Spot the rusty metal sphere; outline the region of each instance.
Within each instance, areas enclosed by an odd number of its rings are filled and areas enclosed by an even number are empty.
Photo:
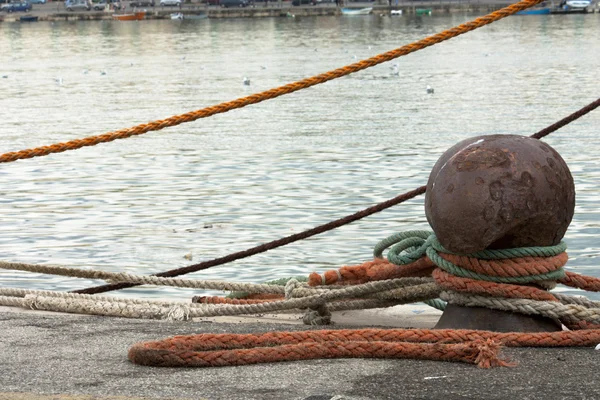
[[[566,232],[574,213],[575,193],[573,178],[564,160],[551,146],[539,140],[517,135],[491,135],[471,138],[460,142],[446,151],[435,164],[428,181],[425,202],[425,210],[427,218],[440,243],[450,251],[463,254],[479,251],[488,248],[507,248],[529,246],[546,246],[558,244]]]

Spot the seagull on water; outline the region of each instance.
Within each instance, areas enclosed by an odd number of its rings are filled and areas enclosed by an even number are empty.
[[[250,79],[246,77],[244,77],[243,80],[243,84],[247,86],[251,85],[250,84]]]
[[[432,94],[434,93],[434,89],[428,85],[427,86],[426,91],[428,94]]]
[[[53,79],[55,80],[55,81],[58,85],[62,85],[63,81],[62,77],[57,77]]]

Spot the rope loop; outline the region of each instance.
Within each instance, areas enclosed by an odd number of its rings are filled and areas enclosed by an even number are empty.
[[[385,249],[392,246],[387,255],[389,261],[400,266],[410,264],[421,258],[426,256],[439,268],[455,276],[477,280],[511,284],[525,284],[533,282],[561,280],[565,277],[565,272],[562,267],[566,261],[556,260],[555,265],[546,267],[545,271],[532,270],[523,272],[523,268],[516,276],[507,276],[503,273],[494,275],[477,271],[473,266],[491,260],[506,260],[520,258],[547,258],[560,256],[568,248],[564,242],[552,246],[541,246],[479,251],[474,253],[459,255],[444,248],[432,231],[407,231],[392,235],[379,242],[374,248],[374,257],[381,258]],[[461,256],[460,258],[470,261],[469,265],[458,265],[448,260],[448,258],[458,258],[448,256]]]
[[[285,285],[285,299],[291,299],[294,297],[293,294],[294,290],[301,287],[301,284],[297,279],[293,278],[287,281]]]
[[[397,233],[384,239],[377,244],[374,249],[374,258],[383,258],[383,251],[394,244],[388,253],[388,260],[393,263],[399,265],[405,265],[413,262],[425,255],[425,251],[427,243],[433,232],[427,231],[416,230]]]

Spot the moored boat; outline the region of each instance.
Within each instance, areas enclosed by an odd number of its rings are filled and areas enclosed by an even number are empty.
[[[588,0],[567,0],[565,3],[567,7],[574,8],[586,8],[590,6],[592,1]]]
[[[549,7],[545,7],[543,8],[529,9],[520,11],[515,14],[516,15],[540,15],[549,14],[551,13],[551,9]]]
[[[22,22],[34,22],[38,21],[38,16],[28,15],[23,15],[25,16],[22,16],[18,19]]]
[[[138,11],[138,12],[126,14],[120,14],[112,15],[113,19],[123,21],[143,20],[145,17],[146,11]]]
[[[184,14],[182,13],[174,13],[170,14],[170,19],[175,20],[183,20],[184,18]]]
[[[432,10],[430,9],[425,9],[417,8],[415,11],[416,15],[430,15],[432,14]]]
[[[342,8],[340,12],[344,15],[366,15],[371,13],[372,9],[372,7],[368,7],[366,8],[357,9],[349,8]]]

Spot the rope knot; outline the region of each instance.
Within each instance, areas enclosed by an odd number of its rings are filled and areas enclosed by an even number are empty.
[[[330,311],[325,303],[310,307],[303,317],[303,323],[306,325],[328,325],[332,324],[331,318],[332,316]]]
[[[190,320],[190,307],[183,305],[175,305],[169,308],[164,319],[171,321],[186,321]]]
[[[286,282],[284,291],[285,295],[285,299],[289,299],[293,298],[293,294],[294,290],[302,286],[301,285],[301,284],[297,279],[294,278],[290,279]]]

